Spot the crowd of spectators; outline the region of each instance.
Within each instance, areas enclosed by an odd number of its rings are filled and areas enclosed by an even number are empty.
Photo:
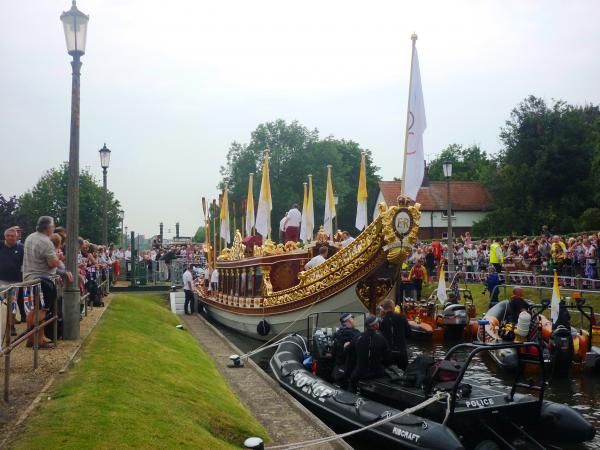
[[[60,331],[62,304],[59,287],[66,282],[75,280],[79,287],[82,297],[95,306],[103,306],[102,295],[99,285],[104,281],[110,282],[115,279],[119,272],[119,263],[113,246],[96,245],[80,237],[77,258],[77,273],[71,273],[66,268],[66,248],[67,230],[62,227],[55,227],[53,217],[43,216],[38,219],[36,231],[24,237],[20,226],[14,226],[4,230],[4,241],[0,242],[0,288],[24,281],[40,280],[41,293],[40,298],[42,311],[46,316],[41,319],[58,314]],[[31,329],[30,315],[34,312],[29,297],[33,293],[27,288],[20,288],[15,290],[17,294],[17,301],[13,311],[11,335],[17,335],[15,324],[27,323],[27,327]],[[41,348],[50,348],[54,345],[42,335],[39,343]],[[54,310],[55,299],[59,308]],[[85,305],[81,305],[82,314]]]
[[[552,274],[554,270],[560,275],[597,279],[598,254],[597,249],[600,242],[600,233],[586,234],[570,237],[554,235],[544,226],[539,236],[510,236],[505,238],[473,240],[468,232],[455,243],[449,256],[447,244],[442,241],[420,242],[415,245],[407,262],[410,267],[420,260],[425,266],[429,275],[438,274],[441,262],[447,266],[447,259],[452,256],[455,269],[464,272],[478,272],[487,271],[492,264],[497,272],[504,269],[512,271],[529,271],[540,274]]]

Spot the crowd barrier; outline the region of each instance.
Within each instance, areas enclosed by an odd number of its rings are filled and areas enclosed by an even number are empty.
[[[45,304],[41,286],[42,280],[38,279],[13,284],[0,288],[0,302],[6,306],[5,324],[2,324],[3,315],[0,310],[0,330],[3,334],[0,340],[0,354],[4,359],[4,374],[3,395],[4,401],[8,403],[10,388],[11,353],[14,349],[25,342],[31,337],[33,338],[33,370],[37,369],[39,362],[39,332],[52,324],[52,342],[56,345],[58,341],[58,312],[59,299],[63,297],[63,281],[60,276],[56,276],[51,279],[58,291],[52,305]],[[25,311],[28,315],[33,311],[33,326],[12,340],[11,331],[13,327],[13,314],[17,313],[18,306],[17,302],[19,289],[23,289]],[[98,285],[98,295],[103,297],[110,292],[110,274],[107,269],[101,273],[101,279]],[[89,292],[85,292],[80,298],[82,317],[87,316],[88,307],[93,309],[93,305],[88,305]],[[44,319],[40,321],[40,311],[46,309],[53,312]],[[28,295],[24,296],[27,291]]]

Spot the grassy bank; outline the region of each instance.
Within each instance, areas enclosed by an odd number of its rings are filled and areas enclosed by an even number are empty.
[[[10,447],[17,449],[50,448],[73,449],[98,448],[197,448],[210,449],[239,448],[244,439],[250,435],[267,436],[264,430],[228,388],[209,356],[201,350],[190,333],[174,328],[179,321],[164,305],[164,301],[159,295],[117,294],[84,349],[81,360],[56,392],[28,422],[27,428]]]

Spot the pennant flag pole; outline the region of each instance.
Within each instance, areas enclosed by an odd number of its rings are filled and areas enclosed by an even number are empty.
[[[326,196],[325,200],[324,223],[324,229],[327,235],[331,239],[333,239],[334,232],[333,227],[333,220],[336,216],[333,187],[332,180],[332,165],[327,165],[327,177]]]
[[[357,209],[355,225],[356,228],[361,231],[368,225],[367,205],[367,201],[368,197],[366,179],[366,157],[364,152],[362,152],[361,157],[358,189],[357,196]]]
[[[303,182],[303,203],[301,220],[300,239],[305,242],[309,241],[308,240],[306,234],[307,228],[307,224],[306,219],[307,209],[308,191],[307,182]]]
[[[552,295],[551,300],[551,317],[553,324],[558,320],[559,316],[560,298],[561,298],[560,294],[558,278],[557,272],[558,271],[554,270],[554,279]]]
[[[310,173],[308,176],[309,181],[308,184],[308,189],[307,204],[306,211],[307,209],[306,218],[306,231],[305,235],[308,242],[312,241],[314,230],[314,212],[313,189],[312,176]]]
[[[269,175],[269,153],[266,149],[264,153],[262,178],[256,220],[256,230],[264,237],[270,240],[271,234],[271,220],[272,202]]]
[[[404,157],[403,172],[401,183],[402,185],[402,194],[416,201],[417,195],[422,183],[424,175],[424,164],[423,134],[426,128],[426,121],[418,55],[416,47],[417,34],[411,35],[412,43],[412,51],[408,106],[406,124]]]
[[[230,238],[229,214],[228,201],[228,187],[226,182],[223,192],[223,195],[221,204],[220,217],[220,237],[225,240],[226,244],[229,244],[231,239]]]
[[[246,235],[249,236],[253,235],[253,233],[255,222],[254,210],[253,191],[253,179],[254,173],[249,173],[248,188],[247,200],[246,209],[246,225],[245,223],[246,231]]]
[[[437,297],[441,304],[445,304],[447,301],[447,296],[445,278],[445,274],[442,263],[441,265],[440,263],[440,271],[438,285],[436,295],[437,293]]]

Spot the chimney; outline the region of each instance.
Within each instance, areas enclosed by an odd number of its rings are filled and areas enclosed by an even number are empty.
[[[161,243],[163,242],[163,235],[164,227],[162,221],[159,225],[160,244]]]
[[[178,221],[176,224],[176,238],[179,238],[179,231],[180,225]]]
[[[425,160],[424,167],[424,174],[422,184],[421,186],[424,187],[429,187],[429,180],[428,169],[429,169],[426,161]]]

